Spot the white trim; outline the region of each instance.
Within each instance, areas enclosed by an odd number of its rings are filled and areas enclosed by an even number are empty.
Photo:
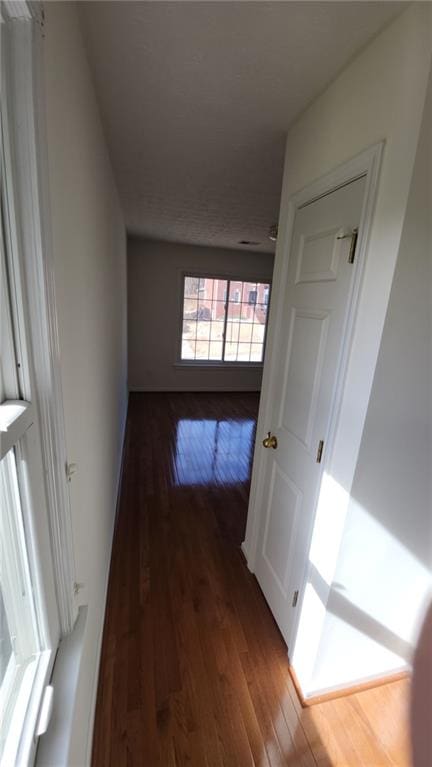
[[[176,394],[177,393],[188,393],[211,392],[217,393],[230,392],[234,393],[238,392],[259,393],[262,389],[256,385],[251,386],[247,386],[242,383],[238,387],[230,386],[217,386],[213,383],[206,386],[187,385],[183,388],[176,388],[172,386],[157,387],[149,385],[149,387],[139,387],[129,386],[129,393],[158,393],[163,392]]]
[[[245,558],[248,568],[252,573],[252,571],[249,564],[250,560],[250,554],[245,539],[241,544],[240,548]]]
[[[28,313],[27,331],[32,352],[33,379],[40,426],[44,467],[49,509],[50,531],[55,571],[56,590],[62,633],[66,635],[72,628],[77,614],[72,592],[75,577],[69,492],[65,471],[67,461],[60,375],[59,348],[54,289],[53,263],[50,245],[51,240],[49,222],[47,164],[45,155],[42,74],[41,32],[31,5],[27,5],[29,13],[20,16],[19,20],[9,19],[2,26],[2,37],[7,29],[5,53],[7,64],[2,80],[2,110],[10,145],[6,158],[6,179],[15,183],[13,191],[8,183],[7,196],[8,214],[15,219],[14,210],[19,211],[19,254],[25,291],[23,297]],[[30,392],[24,392],[25,397],[30,400]]]
[[[269,306],[271,302],[272,288],[272,278],[244,277],[237,277],[238,272],[211,273],[198,268],[190,270],[183,268],[177,269],[179,282],[178,317],[178,326],[174,362],[173,367],[217,367],[221,368],[240,367],[249,368],[263,367],[267,340],[269,316]],[[184,295],[185,279],[188,277],[204,278],[223,281],[227,282],[224,319],[224,337],[228,318],[229,288],[230,282],[252,283],[268,285],[269,291],[267,303],[267,313],[264,331],[263,348],[263,361],[239,362],[222,359],[225,352],[225,336],[223,342],[221,360],[189,360],[181,358],[182,348]]]
[[[11,448],[17,443],[24,433],[31,425],[34,419],[34,410],[32,404],[22,400],[9,401],[8,400],[0,404],[0,460],[2,460]]]
[[[246,535],[242,548],[247,558],[248,566],[251,571],[255,570],[261,510],[264,506],[264,494],[266,463],[266,454],[261,448],[260,434],[271,428],[271,421],[274,405],[272,394],[278,365],[282,331],[283,293],[286,282],[296,211],[307,204],[362,176],[366,176],[365,198],[360,225],[360,232],[356,257],[357,266],[350,313],[342,353],[341,372],[333,402],[326,448],[326,460],[323,469],[336,459],[336,440],[344,419],[347,415],[343,408],[349,357],[351,350],[358,305],[361,291],[378,184],[378,178],[384,144],[381,141],[293,195],[288,201],[285,219],[282,202],[278,246],[278,253],[275,268],[273,299],[270,310],[267,351],[264,363],[263,383],[252,476]],[[353,480],[369,398],[356,413],[357,427],[352,439],[349,488]],[[295,637],[301,612],[301,599],[299,601],[288,643],[291,649]],[[299,590],[302,595],[307,579],[307,551],[305,551],[305,566],[303,579]],[[311,539],[314,519],[312,519],[309,539]],[[339,445],[338,450],[344,449]]]
[[[190,368],[194,369],[199,368],[205,368],[225,370],[232,368],[237,369],[237,368],[252,369],[263,369],[263,362],[238,362],[230,361],[224,362],[216,360],[215,361],[207,360],[182,360],[173,364],[173,367],[178,368]]]
[[[117,480],[116,508],[111,540],[111,550],[110,563],[106,575],[103,604],[104,608],[97,643],[96,660],[94,668],[94,672],[89,717],[89,727],[87,733],[86,754],[87,752],[87,764],[91,764],[93,741],[94,726],[96,711],[97,696],[99,680],[100,664],[103,642],[107,605],[108,607],[108,593],[111,571],[112,557],[114,537],[116,532],[121,500],[122,483],[124,474],[124,465],[127,451],[128,429],[128,407],[129,403],[127,400],[125,414],[121,431],[122,436],[121,441],[121,452]]]
[[[408,673],[412,670],[412,666],[408,663],[403,663],[397,665],[393,668],[381,673],[372,674],[365,677],[354,678],[349,684],[343,683],[337,685],[324,687],[315,688],[305,693],[301,689],[301,693],[305,701],[333,693],[346,691],[357,686],[369,685],[378,685],[384,682],[389,682],[394,681],[394,676],[399,674]]]
[[[87,742],[86,746],[87,760],[87,764],[91,764],[92,758],[94,725],[96,714],[97,692],[98,692],[100,664],[102,652],[102,645],[105,626],[105,620],[108,603],[108,592],[111,569],[112,555],[114,538],[117,527],[118,517],[120,509],[122,485],[127,447],[128,431],[128,420],[129,400],[126,404],[126,410],[122,428],[121,453],[118,473],[117,478],[117,490],[116,509],[112,534],[111,539],[111,556],[105,582],[104,601],[104,609],[97,642],[96,661],[94,667],[94,673],[89,718],[89,726],[87,732]]]
[[[1,765],[7,767],[11,764],[28,764],[33,758],[36,745],[34,733],[42,692],[51,670],[58,639],[57,612],[53,622],[41,607],[41,603],[44,599],[42,583],[46,586],[52,585],[51,605],[54,598],[52,571],[49,582],[43,578],[42,569],[46,570],[50,558],[42,564],[34,559],[34,525],[32,525],[35,509],[29,509],[29,497],[37,502],[33,505],[40,507],[34,492],[28,493],[29,477],[24,477],[20,465],[23,459],[28,472],[34,464],[35,455],[30,455],[31,445],[28,436],[33,427],[28,427],[26,432],[15,446],[15,455],[10,451],[5,459],[8,463],[1,475],[2,493],[7,500],[0,519],[3,565],[1,573],[2,591],[9,629],[13,638],[13,655],[15,662],[15,672],[13,682],[16,698],[11,687],[9,691],[10,698],[3,701],[5,720],[7,735],[0,761]],[[16,434],[26,428],[26,419],[32,408],[25,405],[14,421]],[[41,465],[37,472],[38,478],[43,474]]]
[[[40,737],[36,758],[37,767],[57,767],[69,765],[69,751],[75,711],[75,706],[85,642],[85,635],[88,616],[88,606],[79,607],[78,615],[73,631],[61,641],[54,666],[51,680],[54,690],[53,708],[49,729]],[[84,763],[90,766],[90,759]]]
[[[2,0],[0,15],[2,21],[18,20],[23,21],[34,21],[42,25],[44,16],[43,3],[37,0]]]

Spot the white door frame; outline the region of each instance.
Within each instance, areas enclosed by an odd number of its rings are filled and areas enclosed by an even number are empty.
[[[331,464],[333,469],[340,462],[346,490],[345,509],[339,509],[338,520],[343,522],[348,506],[349,494],[354,476],[376,363],[377,353],[371,348],[372,376],[367,365],[365,379],[361,383],[367,395],[357,403],[354,416],[350,404],[348,373],[351,354],[355,340],[357,318],[367,257],[384,142],[374,145],[293,195],[289,200],[286,214],[281,204],[281,222],[275,269],[262,388],[252,475],[246,534],[242,547],[250,570],[255,571],[260,523],[260,515],[265,506],[264,492],[267,451],[262,449],[261,438],[272,426],[273,394],[283,340],[282,316],[283,312],[283,299],[290,257],[294,224],[297,210],[307,204],[362,176],[366,176],[366,187],[360,223],[360,233],[356,253],[356,268],[349,316],[343,340],[341,370],[332,405],[323,470]],[[287,644],[292,648],[301,612],[301,598],[295,621]],[[300,590],[302,596],[308,575],[307,561],[310,544],[305,554],[305,563],[303,579]],[[334,553],[334,567],[340,542],[335,540]],[[315,511],[311,521],[310,545],[315,518]],[[335,530],[335,538],[342,535],[343,523],[339,532]]]

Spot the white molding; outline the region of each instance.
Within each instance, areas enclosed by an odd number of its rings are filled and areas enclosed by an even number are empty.
[[[263,370],[263,362],[243,362],[202,360],[196,359],[198,360],[179,360],[173,364],[173,368],[186,369],[204,369],[229,370],[242,369]]]
[[[171,393],[175,394],[180,393],[198,393],[202,392],[225,393],[229,392],[236,393],[246,392],[251,393],[259,393],[261,389],[256,386],[257,385],[249,387],[242,385],[237,388],[230,386],[217,386],[213,385],[203,386],[188,385],[183,388],[173,388],[173,386],[165,387],[155,387],[154,385],[147,387],[129,387],[129,393]]]
[[[332,408],[326,454],[326,466],[335,458],[336,439],[343,420],[347,415],[342,408],[346,378],[365,266],[372,223],[384,142],[379,142],[295,194],[286,202],[282,201],[277,258],[275,265],[273,300],[270,310],[267,353],[265,358],[261,401],[253,466],[246,535],[243,547],[251,572],[255,571],[261,510],[264,506],[264,483],[267,455],[261,448],[260,434],[271,428],[271,419],[274,406],[273,394],[283,330],[282,326],[283,294],[287,276],[296,211],[307,204],[362,176],[367,176],[364,202],[360,225],[360,233],[356,257],[357,265],[350,315],[344,341],[339,381]],[[368,402],[368,397],[365,406],[359,409],[356,415],[357,425],[351,457],[349,489],[354,476]],[[291,648],[296,633],[301,612],[300,603],[288,642]],[[305,565],[302,590],[307,580],[307,552],[305,552]],[[310,535],[311,540],[315,515],[312,516]]]
[[[20,213],[14,218],[18,222],[20,240],[18,244],[24,287],[24,300],[28,311],[27,333],[30,343],[35,395],[39,419],[49,512],[51,541],[55,570],[56,590],[62,634],[70,632],[77,617],[73,596],[75,576],[69,491],[66,479],[65,468],[67,462],[60,371],[60,359],[54,288],[54,277],[48,199],[48,181],[44,124],[44,104],[42,82],[42,41],[40,29],[32,14],[4,22],[2,33],[6,29],[7,80],[2,76],[2,110],[6,100],[6,121],[10,140],[9,165],[6,169],[7,174],[13,181],[13,191],[8,194],[8,208],[14,216],[14,209]]]
[[[250,572],[252,572],[252,571],[249,565],[250,558],[249,551],[246,544],[246,541],[243,541],[240,546],[242,552],[245,558],[247,566]]]
[[[395,681],[395,676],[404,673],[409,674],[412,670],[412,666],[408,663],[398,664],[382,673],[371,674],[366,677],[362,677],[355,679],[349,683],[348,690],[357,686],[361,687],[365,685],[377,686],[383,683],[389,683]],[[339,693],[350,694],[347,690],[347,684],[340,684],[331,686],[312,688],[305,693],[302,691],[298,678],[297,680],[303,697],[306,702],[319,697]]]
[[[2,21],[16,20],[23,21],[34,21],[40,24],[43,24],[44,16],[43,3],[39,0],[2,0],[0,15]]]
[[[111,552],[110,563],[106,577],[104,593],[104,609],[97,644],[97,649],[95,669],[92,687],[92,691],[89,718],[89,725],[86,744],[87,764],[91,765],[91,761],[93,742],[94,724],[95,720],[100,666],[106,617],[108,594],[111,572],[113,542],[116,533],[121,503],[121,493],[125,462],[127,451],[128,429],[128,415],[129,401],[127,401],[125,413],[121,431],[122,435],[121,444],[121,452],[117,480],[117,485],[116,508],[111,540]]]
[[[9,451],[31,425],[34,419],[34,413],[32,404],[23,400],[6,400],[0,404],[0,460],[2,460]]]
[[[185,278],[190,277],[207,278],[230,282],[245,282],[265,284],[270,287],[269,300],[271,302],[272,288],[272,276],[265,278],[254,276],[250,277],[246,276],[239,277],[237,271],[233,272],[227,271],[218,272],[205,270],[199,268],[189,269],[182,267],[177,267],[178,288],[177,295],[177,330],[173,358],[173,367],[178,368],[196,367],[201,368],[209,367],[227,369],[236,367],[263,368],[263,361],[259,362],[254,361],[248,363],[244,362],[228,361],[222,359],[213,361],[209,360],[185,360],[181,359],[183,322],[184,296]],[[264,360],[267,340],[268,317],[264,329],[263,356]],[[225,325],[229,311],[225,308],[224,320]],[[222,353],[226,350],[224,343]]]

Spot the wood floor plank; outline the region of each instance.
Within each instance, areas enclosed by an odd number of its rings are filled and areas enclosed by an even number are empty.
[[[365,767],[407,766],[409,762],[406,718],[408,687],[405,681],[302,709],[289,674],[287,649],[256,581],[247,568],[239,548],[244,536],[258,404],[257,394],[131,394],[121,494],[113,547],[96,710],[92,767]]]

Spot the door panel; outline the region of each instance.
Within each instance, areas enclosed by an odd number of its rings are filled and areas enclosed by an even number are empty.
[[[309,447],[318,391],[320,380],[327,328],[328,314],[294,309],[292,311],[291,347],[288,354],[285,382],[281,400],[282,408],[282,426],[301,441],[305,447]]]
[[[269,497],[266,529],[264,539],[263,554],[284,598],[287,596],[286,592],[290,560],[286,555],[285,544],[286,540],[294,541],[296,527],[302,503],[302,493],[281,469],[275,461],[273,466]]]
[[[337,382],[343,342],[356,266],[348,262],[350,238],[340,238],[359,225],[365,189],[365,178],[360,178],[299,209],[296,215],[282,311],[282,328],[280,335],[279,360],[273,384],[273,414],[267,428],[272,430],[278,441],[277,450],[266,450],[263,512],[261,516],[256,566],[256,575],[283,635],[288,643],[294,615],[292,601],[294,591],[300,589],[307,560],[310,537],[320,485],[323,464],[317,463],[317,451],[320,440],[324,440],[324,452],[335,388]],[[329,508],[329,526],[332,512]]]
[[[322,231],[309,235],[305,235],[301,236],[299,251],[296,279],[296,284],[310,282],[332,280],[337,279],[337,269],[339,258],[339,250],[336,237],[339,229],[332,228],[326,231]]]

